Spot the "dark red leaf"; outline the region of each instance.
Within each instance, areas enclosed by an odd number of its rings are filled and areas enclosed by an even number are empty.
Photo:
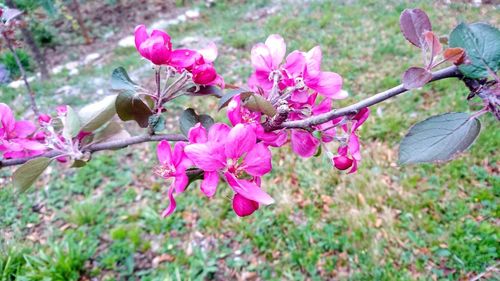
[[[412,67],[405,71],[405,72],[403,76],[403,84],[406,89],[412,89],[419,88],[423,86],[432,79],[432,73],[427,70],[423,68],[417,67]]]
[[[431,31],[432,27],[429,19],[426,13],[419,9],[405,9],[402,13],[400,17],[400,27],[401,31],[406,39],[411,43],[421,49],[424,41],[423,34],[426,31]]]
[[[440,42],[438,37],[431,31],[427,31],[425,32],[424,33],[424,37],[427,50],[430,51],[432,58],[434,58],[439,55],[442,51],[442,46]]]

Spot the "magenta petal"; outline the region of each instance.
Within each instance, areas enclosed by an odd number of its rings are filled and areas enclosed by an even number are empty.
[[[201,190],[207,197],[211,197],[215,194],[219,181],[219,177],[218,172],[204,172],[204,178],[201,184]]]
[[[171,52],[170,62],[170,66],[171,65],[177,68],[188,68],[194,65],[195,63],[196,58],[199,54],[196,51],[187,49],[178,49]]]
[[[225,153],[227,158],[233,159],[237,159],[241,157],[245,153],[251,150],[255,146],[256,140],[256,136],[254,131],[251,126],[246,126],[242,124],[238,124],[232,128],[228,135],[227,140],[225,146]]]
[[[165,140],[163,140],[158,144],[157,149],[157,153],[158,159],[161,164],[171,164],[172,162],[171,148],[169,143]]]
[[[288,55],[284,66],[285,70],[294,77],[297,76],[301,75],[304,69],[305,65],[305,58],[302,52],[298,51],[294,51]]]
[[[16,137],[23,138],[25,138],[32,134],[36,129],[36,127],[32,122],[28,121],[16,121],[15,124],[14,130]]]
[[[175,177],[174,182],[175,191],[178,193],[184,192],[188,184],[189,180],[187,176],[183,171],[182,173],[178,173]]]
[[[199,168],[205,171],[216,171],[222,169],[225,165],[225,157],[223,153],[223,145],[211,145],[204,143],[200,144],[191,144],[186,146],[184,150],[189,159]]]
[[[193,81],[197,84],[203,85],[207,85],[211,83],[217,78],[217,74],[215,69],[212,64],[205,63],[207,64],[198,65],[194,66],[192,70],[193,77]]]
[[[9,106],[8,106],[4,103],[0,103],[0,122],[3,128],[6,132],[9,132],[13,130],[15,126],[15,119],[13,114]]]
[[[261,176],[271,171],[272,169],[271,159],[272,157],[271,153],[268,147],[262,143],[257,143],[253,148],[253,149],[248,152],[243,161],[244,169],[246,172],[253,176]]]
[[[333,161],[334,166],[339,170],[345,170],[351,167],[353,163],[353,160],[345,156],[339,155],[340,156],[333,157],[332,161]]]
[[[322,56],[321,48],[319,46],[315,46],[315,47],[305,54],[306,61],[306,65],[307,69],[312,76],[316,76],[319,74],[321,66]]]
[[[227,116],[233,126],[237,124],[242,123],[241,102],[241,100],[240,95],[235,95],[229,103],[227,107]]]
[[[257,202],[265,205],[274,204],[274,199],[260,188],[255,183],[250,181],[237,179],[232,173],[226,172],[225,177],[228,183],[235,192],[240,194],[246,198]]]
[[[204,143],[208,141],[208,139],[207,130],[203,127],[201,123],[198,123],[189,130],[188,135],[189,142],[194,143]]]
[[[310,88],[327,97],[335,99],[340,99],[345,98],[345,92],[341,92],[342,84],[342,77],[336,73],[332,72],[320,72],[318,76],[313,77],[308,74],[309,69],[306,69],[306,73],[304,77],[305,79],[305,84]]]
[[[274,34],[269,36],[265,42],[265,44],[268,48],[272,61],[272,68],[277,70],[279,66],[283,60],[285,56],[286,52],[286,44],[284,40],[281,36],[277,34]]]
[[[313,156],[316,152],[318,148],[319,144],[319,140],[315,138],[312,134],[306,131],[293,129],[291,132],[291,138],[292,150],[298,155],[302,157],[307,158]]]
[[[360,126],[366,121],[370,114],[370,109],[368,108],[362,108],[356,115],[353,119],[357,121],[356,122],[353,127],[352,130],[352,132],[356,131],[359,127]]]
[[[251,215],[254,212],[259,208],[259,206],[258,202],[248,199],[241,195],[237,193],[236,193],[233,198],[232,206],[234,211],[238,216],[243,217]]]
[[[348,146],[349,152],[352,156],[354,159],[359,161],[361,160],[361,156],[360,149],[359,140],[356,134],[352,133],[349,138]]]
[[[174,150],[172,156],[172,160],[174,165],[178,171],[182,171],[186,169],[188,167],[192,165],[191,161],[188,159],[184,152],[184,148],[186,147],[187,143],[185,142],[177,142],[174,147]]]
[[[251,51],[251,62],[254,69],[259,71],[264,71],[268,73],[272,72],[273,61],[270,50],[269,50],[268,46],[262,43],[257,43],[259,44],[254,45]]]
[[[227,137],[231,129],[227,124],[221,123],[214,123],[210,128],[208,134],[208,139],[210,142],[219,143],[224,143],[227,139]]]
[[[175,211],[176,207],[176,202],[174,196],[173,197],[174,188],[172,185],[169,189],[168,193],[169,201],[169,205],[162,213],[162,217],[166,217],[170,215]]]
[[[137,50],[139,51],[141,44],[148,39],[149,35],[148,37],[147,31],[145,25],[138,25],[135,29],[135,34],[134,32],[135,38],[135,45]]]
[[[23,147],[23,148],[27,150],[40,151],[44,151],[46,148],[47,147],[43,144],[37,141],[26,139],[16,139],[12,141],[15,142]]]
[[[151,34],[151,37],[154,37],[158,36],[162,38],[165,45],[170,48],[170,43],[171,39],[169,35],[165,32],[158,30],[153,30]]]

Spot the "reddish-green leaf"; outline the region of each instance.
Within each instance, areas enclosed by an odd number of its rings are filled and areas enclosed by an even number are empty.
[[[405,9],[402,13],[400,17],[400,27],[401,31],[406,39],[411,43],[417,47],[422,48],[424,40],[424,35],[422,34],[426,31],[431,31],[432,27],[429,19],[426,13],[419,9]]]
[[[432,79],[432,73],[427,70],[423,68],[417,67],[412,67],[405,71],[405,72],[403,76],[403,86],[407,89],[413,89],[422,87]]]

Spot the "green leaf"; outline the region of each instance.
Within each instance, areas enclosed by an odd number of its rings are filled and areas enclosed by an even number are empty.
[[[413,126],[401,142],[399,152],[399,164],[406,164],[432,162],[441,162],[451,160],[458,154],[468,149],[473,143],[480,133],[481,125],[478,119],[472,117],[466,113],[448,113],[431,117]]]
[[[101,100],[95,103],[90,104],[84,107],[78,112],[81,122],[82,131],[88,132],[92,132],[96,130],[102,126],[110,120],[114,116],[116,112],[115,105],[117,94],[112,96],[108,96]]]
[[[164,116],[160,114],[161,115],[153,115],[149,117],[149,126],[152,128],[154,132],[159,132],[165,129],[165,121],[166,121]]]
[[[246,99],[244,101],[244,106],[250,110],[256,112],[260,112],[266,115],[271,117],[275,115],[276,113],[276,108],[267,100],[262,96],[257,94],[253,94]]]
[[[74,160],[71,166],[71,168],[80,168],[86,166],[87,162],[88,161],[81,160],[75,159],[77,160]]]
[[[244,89],[237,89],[229,91],[227,94],[226,94],[220,98],[218,105],[218,110],[220,110],[225,107],[226,107],[235,95],[241,94],[241,99],[243,99],[243,100],[254,94],[252,91]]]
[[[120,91],[136,91],[138,87],[136,83],[131,80],[126,71],[123,67],[119,67],[115,69],[114,69],[112,73],[111,80],[111,87],[113,90]]]
[[[464,49],[471,64],[464,64],[459,66],[460,71],[466,76],[474,79],[486,77],[489,75],[488,68],[495,72],[500,69],[500,31],[496,28],[485,23],[479,23],[469,24],[461,23],[451,32],[449,40],[450,47],[459,47]]]
[[[204,127],[208,130],[214,123],[214,121],[212,117],[208,115],[202,114],[203,115],[199,115],[191,108],[187,108],[181,115],[179,120],[181,132],[186,136],[188,136],[188,131],[198,123],[201,123],[203,127]]]
[[[122,139],[130,137],[130,135],[119,123],[112,121],[111,120],[103,129],[98,131],[95,135],[92,142],[93,144],[102,142]]]
[[[212,95],[220,98],[221,97],[223,96],[222,90],[217,86],[200,86],[196,87],[196,86],[190,88],[186,90],[186,95],[193,96],[203,96]]]
[[[115,104],[116,111],[121,120],[125,121],[134,120],[143,128],[147,128],[149,123],[149,117],[153,114],[151,110],[144,102],[141,98],[130,91],[126,91],[119,94],[116,99]]]
[[[81,127],[81,123],[78,114],[69,106],[67,106],[67,113],[65,118],[64,121],[63,136],[68,139],[70,139],[76,137],[80,131]]]
[[[49,165],[51,163],[52,159],[45,157],[37,157],[39,158],[32,159],[28,161],[18,168],[13,174],[13,184],[15,188],[22,192],[26,191],[36,180]]]

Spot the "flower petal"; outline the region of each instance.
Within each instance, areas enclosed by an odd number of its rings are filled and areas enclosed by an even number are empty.
[[[271,56],[272,62],[272,69],[276,70],[277,69],[278,69],[285,56],[286,52],[286,44],[284,40],[280,35],[276,34],[273,34],[269,36],[265,42],[265,44],[268,48]]]
[[[313,156],[316,152],[318,148],[319,144],[319,140],[315,138],[312,134],[306,131],[294,129],[291,132],[291,138],[292,150],[298,155],[302,157],[307,158]]]
[[[311,76],[307,67],[304,76],[304,81],[306,85],[310,88],[327,97],[335,99],[340,99],[345,98],[345,92],[341,92],[342,84],[342,78],[339,74],[332,72],[321,72],[315,76]]]
[[[272,170],[272,166],[271,161],[272,156],[270,151],[268,147],[262,143],[257,143],[253,148],[253,149],[248,152],[243,161],[243,167],[246,172],[253,176],[261,176],[268,173]]]
[[[197,51],[203,56],[203,58],[206,63],[210,63],[216,60],[217,56],[218,56],[218,52],[216,44],[214,42],[210,42],[209,45],[202,49]]]
[[[188,138],[190,143],[204,143],[208,141],[208,139],[207,130],[203,127],[201,123],[200,122],[196,124],[189,130],[188,134]]]
[[[231,129],[227,124],[221,123],[214,123],[210,128],[208,134],[208,139],[210,142],[219,143],[224,143],[227,139],[227,137]]]
[[[4,130],[7,132],[14,130],[15,124],[15,119],[13,114],[9,106],[4,103],[0,103],[0,122]]]
[[[187,176],[187,175],[184,172],[176,174],[173,184],[177,193],[181,193],[184,192],[188,184],[189,180]]]
[[[135,29],[134,36],[135,34],[135,45],[137,50],[139,51],[141,44],[149,38],[145,25],[138,25]]]
[[[256,142],[256,136],[254,131],[251,126],[246,126],[243,124],[238,124],[232,128],[227,137],[227,140],[225,146],[225,151],[226,157],[232,159],[236,159],[240,158],[243,154],[248,152],[255,146]]]
[[[266,45],[262,43],[257,43],[259,44],[254,45],[251,51],[251,62],[254,69],[258,71],[263,71],[267,73],[269,73],[273,70],[272,65],[273,67],[273,60],[271,56],[271,53],[267,45]]]
[[[168,193],[169,201],[169,205],[162,213],[162,217],[166,217],[170,215],[175,211],[176,207],[176,203],[175,199],[173,195],[174,190],[174,186],[170,186]]]
[[[198,56],[199,56],[198,52],[188,49],[178,49],[171,52],[170,62],[169,64],[174,67],[182,69],[183,68],[188,68],[192,67],[195,63],[197,55]]]
[[[294,51],[287,56],[285,64],[283,68],[293,77],[295,77],[301,75],[304,69],[306,61],[304,56],[302,52],[298,51]]]
[[[274,203],[274,199],[253,182],[250,181],[237,179],[232,173],[226,172],[225,177],[228,183],[236,193],[237,193],[248,199],[255,201],[262,204],[267,205]]]
[[[205,143],[199,144],[191,144],[186,146],[184,150],[189,159],[199,168],[205,171],[216,171],[222,169],[225,165],[226,159],[224,155],[224,146],[219,144],[215,144],[213,145]]]
[[[165,140],[163,140],[158,144],[157,149],[157,153],[158,159],[161,164],[171,164],[172,162],[171,148],[169,143]]]
[[[219,181],[219,177],[218,172],[204,172],[204,178],[201,184],[201,190],[207,197],[211,197],[215,194]]]

